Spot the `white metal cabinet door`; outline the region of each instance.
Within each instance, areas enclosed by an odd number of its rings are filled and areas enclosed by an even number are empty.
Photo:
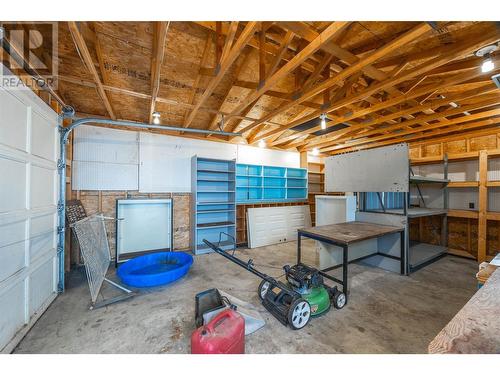
[[[57,295],[57,198],[58,186],[57,179],[58,137],[56,113],[29,90],[6,90],[0,87],[0,286],[0,352],[10,352]]]
[[[278,243],[285,237],[287,232],[286,227],[286,219],[283,210],[279,207],[275,207],[273,208],[252,208],[247,210],[248,217],[247,220],[249,228],[249,247],[252,248]]]
[[[301,228],[310,227],[311,225],[311,220],[310,209],[309,205],[300,206],[282,207],[287,210],[285,210],[285,216],[287,220],[287,232],[285,242],[297,240],[297,230]]]
[[[311,222],[309,207],[307,204],[302,206],[267,207],[263,208],[251,208],[247,210],[248,219],[249,247],[252,248],[270,245],[278,243],[292,241],[297,239],[297,229],[310,226]]]

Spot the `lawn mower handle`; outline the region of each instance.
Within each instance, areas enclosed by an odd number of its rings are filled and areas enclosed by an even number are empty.
[[[219,254],[259,277],[260,278],[274,285],[279,285],[279,287],[287,292],[292,295],[296,295],[297,293],[272,277],[259,271],[254,268],[252,264],[252,260],[245,262],[238,258],[234,256],[229,254],[214,244],[204,238],[202,241],[214,251]]]

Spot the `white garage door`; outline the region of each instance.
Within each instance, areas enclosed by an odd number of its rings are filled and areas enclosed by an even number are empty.
[[[58,189],[57,174],[58,143],[57,114],[30,91],[6,90],[0,87],[0,333],[0,352],[9,352],[21,339],[33,323],[55,298],[57,293],[57,193]]]

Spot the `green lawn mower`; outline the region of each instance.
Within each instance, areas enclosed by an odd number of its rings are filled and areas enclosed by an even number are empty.
[[[262,279],[258,289],[258,294],[264,307],[283,324],[295,330],[305,327],[312,317],[320,316],[328,312],[332,304],[339,310],[346,305],[346,296],[336,287],[330,287],[325,284],[322,276],[317,269],[300,263],[293,266],[287,265],[283,267],[286,279],[286,283],[277,280],[255,269],[252,260],[245,262],[223,250],[218,246],[204,239],[204,243],[219,254],[249,271]]]

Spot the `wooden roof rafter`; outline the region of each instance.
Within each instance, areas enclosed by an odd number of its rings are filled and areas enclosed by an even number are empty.
[[[346,78],[372,63],[387,54],[395,50],[401,46],[422,35],[429,30],[429,26],[425,24],[420,24],[404,34],[368,56],[343,70],[343,71],[315,86],[306,92],[303,93],[302,96],[294,101],[281,106],[276,110],[265,116],[260,120],[251,124],[241,131],[245,132],[265,121],[269,120],[276,116],[280,113],[308,99],[341,82]],[[321,110],[316,112],[312,115],[306,116],[305,121],[318,117],[322,112],[331,112]],[[295,123],[299,122],[301,120],[297,120]]]
[[[183,126],[188,128],[194,119],[199,109],[219,84],[227,71],[231,66],[251,38],[253,37],[259,23],[252,21],[247,23],[237,40],[233,43],[233,39],[226,39],[226,42],[232,42],[225,56],[224,60],[220,60],[220,65],[216,70],[216,75],[211,80],[207,87],[191,112],[184,122]]]
[[[499,39],[499,35],[493,31],[486,35],[481,35],[463,43],[456,43],[453,49],[448,49],[448,53],[440,55],[431,60],[424,63],[412,69],[404,71],[398,75],[373,85],[359,93],[333,104],[324,110],[324,112],[331,112],[351,103],[361,100],[366,97],[392,86],[394,86],[411,78],[417,76],[444,64],[477,49],[482,45],[495,42]],[[305,121],[315,118],[321,114],[321,110],[285,126],[291,128]],[[389,99],[391,102],[399,102],[408,100],[408,96],[401,96]],[[310,133],[319,130],[317,127],[304,131]],[[327,128],[333,126],[340,122],[334,122],[327,124]],[[387,108],[390,106],[381,103],[381,107]],[[372,112],[369,108],[363,112],[368,113]],[[295,136],[301,136],[303,132],[299,132]],[[283,140],[283,142],[291,140],[289,139]],[[344,118],[341,122],[348,120]],[[413,94],[419,91],[415,90]],[[328,136],[334,136],[334,133]],[[344,130],[346,133],[348,130]]]
[[[416,106],[410,106],[399,111],[388,114],[376,119],[367,122],[334,132],[333,136],[322,138],[317,137],[306,143],[302,149],[308,149],[326,144],[333,144],[333,142],[350,136],[353,131],[365,129],[371,130],[370,127],[401,117],[407,114],[415,114],[419,112],[423,112],[428,109],[435,109],[441,107],[439,106],[447,105],[451,102],[457,101],[471,97],[495,91],[495,87],[489,84],[486,88],[475,89],[465,92],[445,97],[441,99],[428,102],[424,104],[420,104]]]
[[[151,97],[149,109],[149,123],[152,123],[153,119],[153,113],[155,112],[155,108],[160,86],[160,75],[165,53],[167,36],[170,22],[159,21],[154,23],[153,42],[153,48],[151,56],[151,64],[150,68],[151,74]]]
[[[268,90],[274,86],[283,78],[297,68],[323,45],[333,38],[347,26],[349,22],[334,22],[317,37],[275,73],[271,76],[266,78],[265,83],[255,91],[248,95],[232,112],[232,114],[237,114],[249,106],[248,105],[259,98]]]
[[[390,139],[385,141],[369,143],[364,145],[345,148],[329,152],[329,154],[334,155],[340,153],[355,151],[405,142],[411,142],[433,137],[438,141],[444,141],[455,138],[452,136],[447,136],[442,138],[435,138],[443,135],[453,133],[460,133],[462,137],[470,135],[482,135],[498,133],[498,124],[500,124],[500,117],[495,117],[487,119],[455,126],[440,128],[431,131],[416,133],[407,136]],[[481,128],[486,128],[481,130],[477,130]]]
[[[456,124],[475,120],[475,119],[500,115],[500,108],[495,108],[497,109],[488,110],[469,115],[465,115],[449,120],[442,121],[435,124],[434,123],[427,126],[421,126],[398,132],[394,132],[370,138],[365,138],[369,135],[375,134],[376,130],[367,134],[359,140],[349,140],[348,148],[366,143],[393,138],[438,128],[445,127]],[[427,121],[435,120],[441,116],[450,116],[477,109],[494,106],[498,104],[498,98],[494,98],[476,104],[470,105],[431,115],[425,115],[408,122],[417,125],[423,118]],[[341,144],[342,145],[328,146],[322,146],[318,148],[324,152],[332,151],[347,147]],[[401,128],[401,125],[395,125],[389,130],[397,130]]]
[[[77,23],[73,21],[69,21],[68,24],[69,29],[72,36],[75,47],[80,55],[86,68],[91,75],[96,85],[96,89],[111,119],[116,119],[116,117],[113,108],[105,91],[102,83],[91,56],[90,52],[84,39]]]

